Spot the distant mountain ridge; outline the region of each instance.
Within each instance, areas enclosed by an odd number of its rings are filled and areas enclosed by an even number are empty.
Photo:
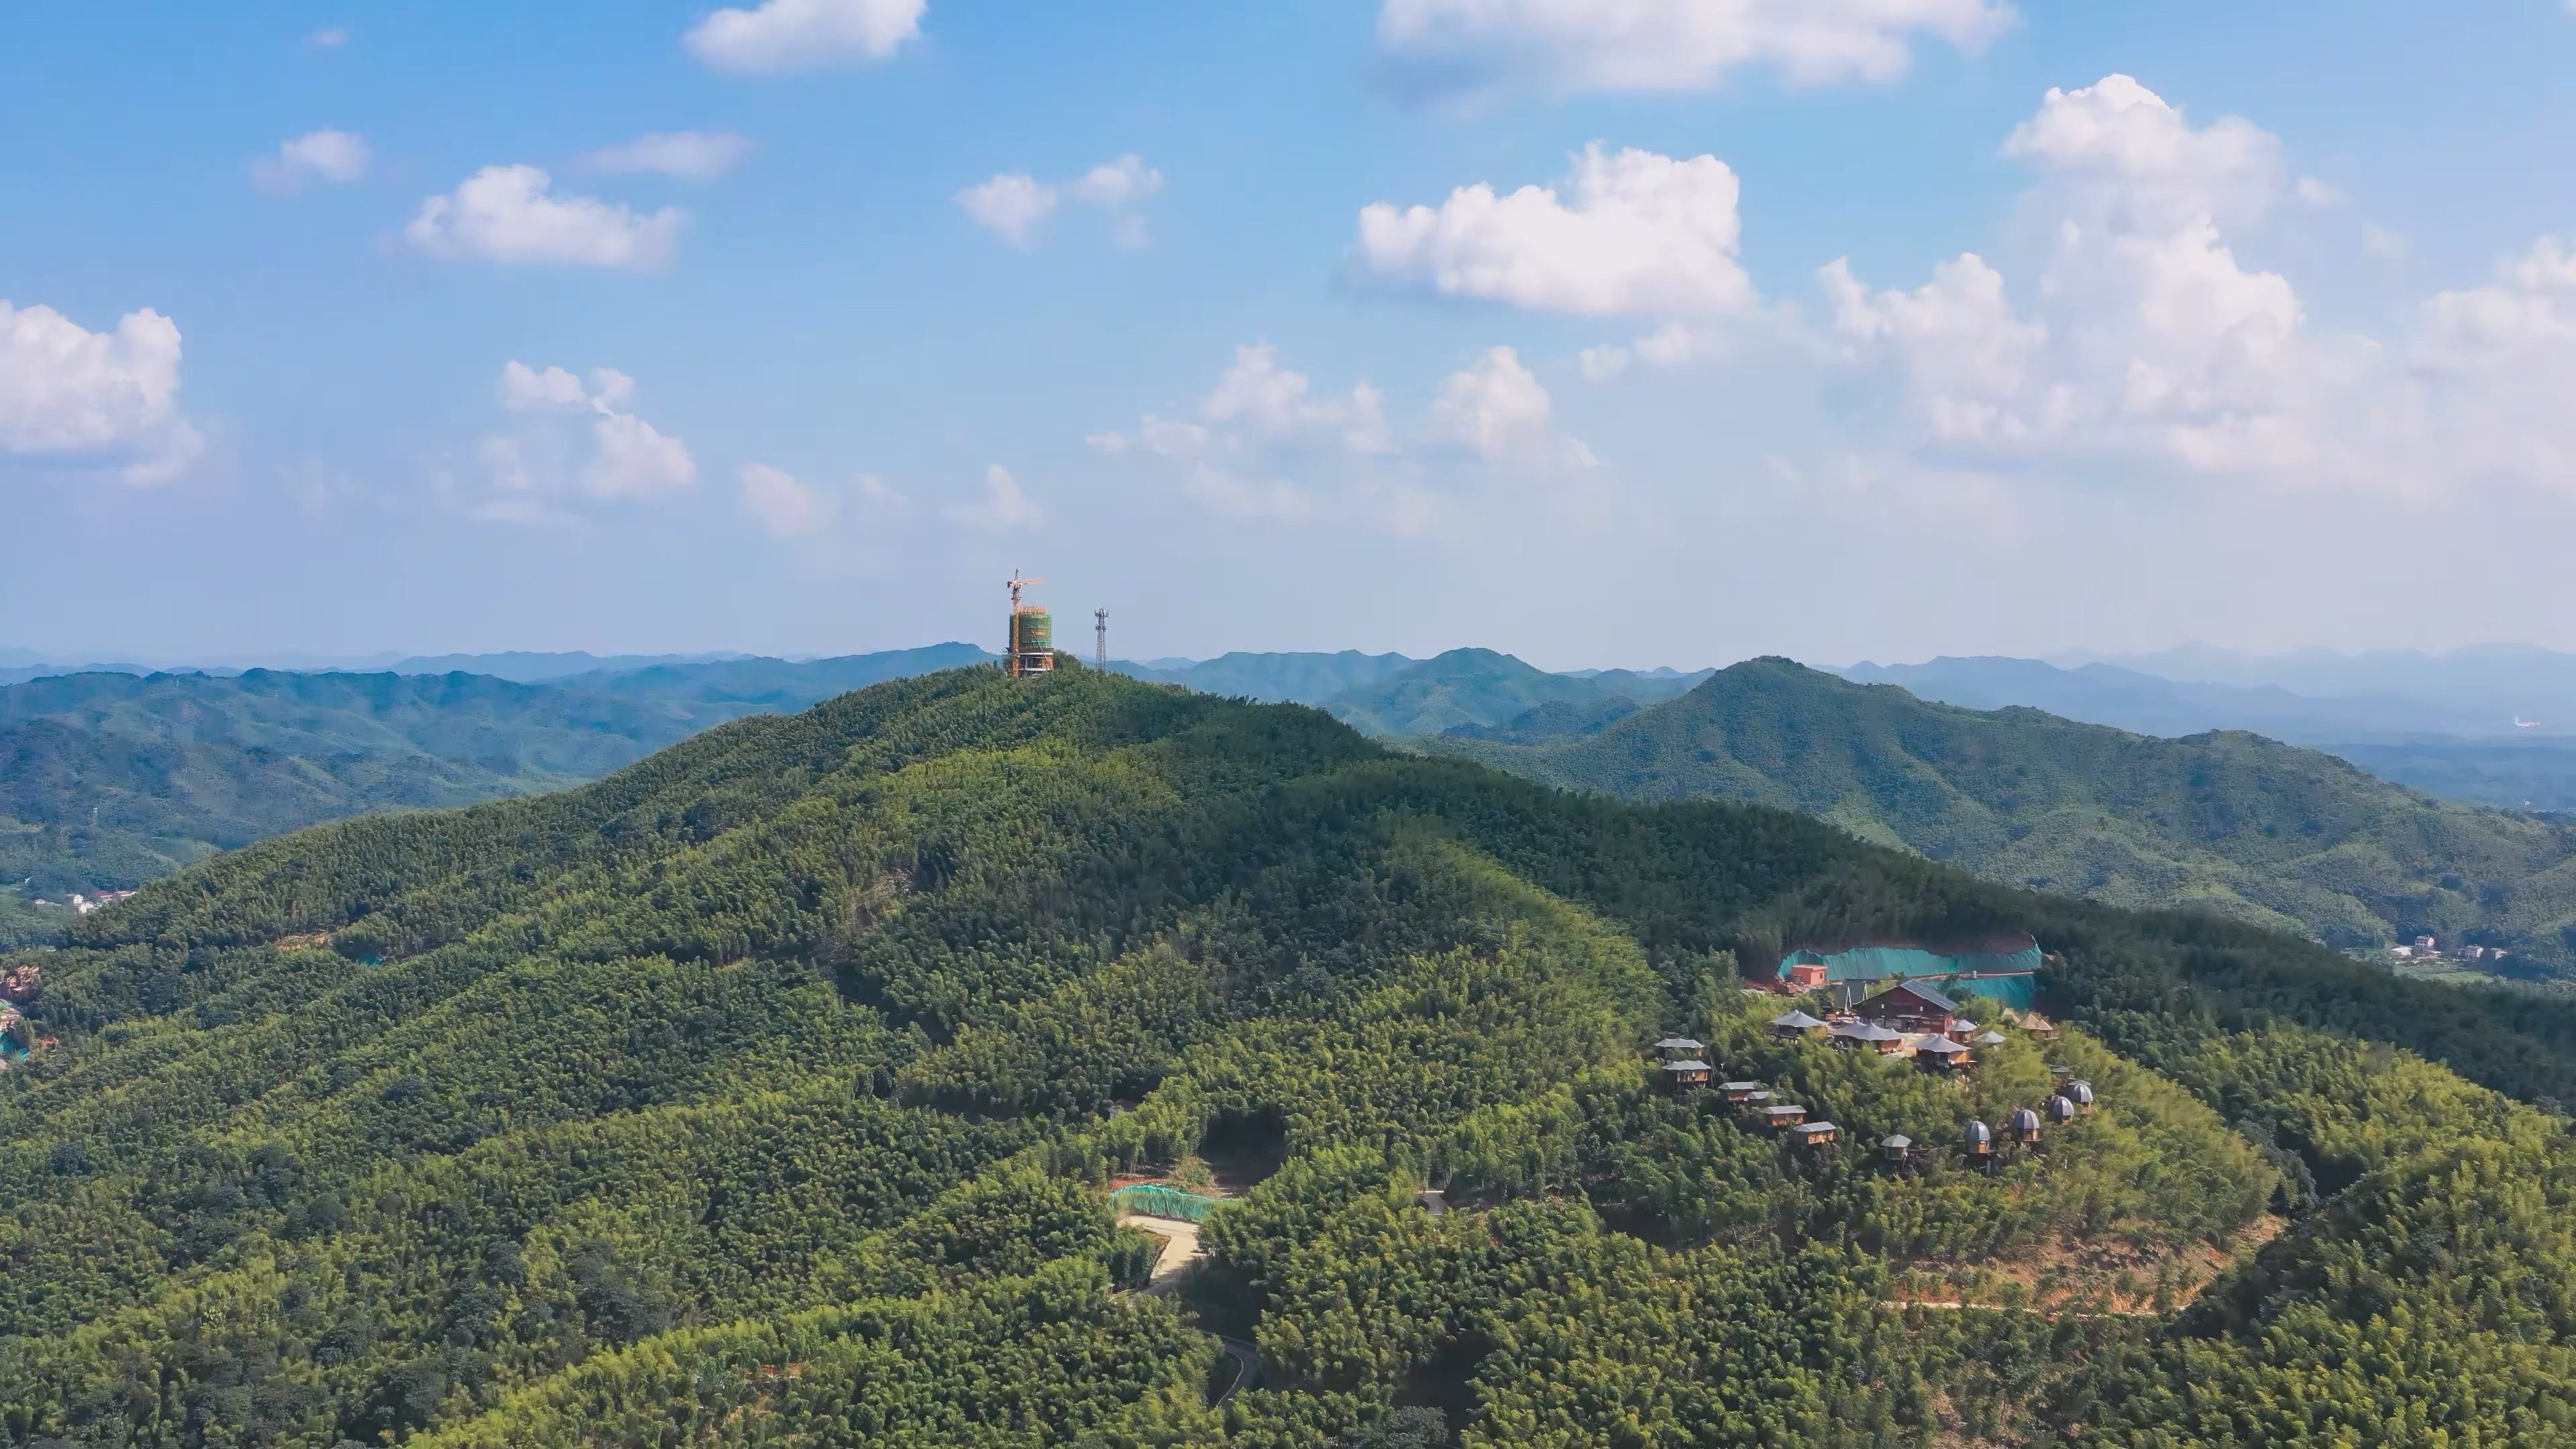
[[[1859,684],[1776,658],[1734,665],[1680,698],[1635,712],[1589,735],[1532,743],[1453,738],[1419,742],[1427,752],[1459,754],[1555,784],[1639,799],[1723,798],[1790,807],[2004,882],[2083,895],[2132,908],[2189,908],[2300,931],[2346,946],[2427,933],[2504,944],[2535,959],[2564,964],[2576,939],[2576,827],[2432,799],[2325,755],[2237,731],[2161,740],[2016,707],[1985,713],[1924,701],[1895,686]]]
[[[788,713],[860,687],[991,659],[974,645],[954,643],[799,663],[749,658],[596,672],[530,684],[488,675],[270,671],[46,675],[0,689],[0,879],[19,887],[2,905],[138,884],[213,852],[330,819],[388,809],[440,808],[565,787],[598,778],[704,729],[754,713]],[[30,926],[23,910],[0,911],[0,937]]]
[[[2168,679],[2105,662],[2069,666],[2029,659],[1945,657],[1910,665],[1859,664],[1839,672],[1856,682],[1897,684],[1922,698],[1984,711],[2022,704],[2075,720],[2171,738],[2217,730],[2246,730],[2338,755],[2390,780],[2443,796],[2507,808],[2576,811],[2576,735],[2541,726],[2515,729],[2511,717],[2442,697],[2323,697],[2298,694],[2275,684],[2201,683]]]

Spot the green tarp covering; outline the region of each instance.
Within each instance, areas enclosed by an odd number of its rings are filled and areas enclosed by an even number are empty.
[[[2042,953],[2035,941],[2021,951],[1945,954],[1910,946],[1861,946],[1826,954],[1802,948],[1783,957],[1776,974],[1784,980],[1794,965],[1823,964],[1828,984],[1847,982],[1893,982],[1909,979],[1931,979],[1953,998],[1967,992],[2021,1010],[2033,1006],[2033,974],[2042,966]]]
[[[1192,1222],[1201,1222],[1217,1204],[1218,1199],[1155,1184],[1139,1184],[1116,1189],[1108,1195],[1114,1209],[1135,1214]]]

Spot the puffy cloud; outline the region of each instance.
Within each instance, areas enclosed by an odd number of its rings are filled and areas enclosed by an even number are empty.
[[[794,537],[817,533],[830,525],[839,511],[838,497],[772,466],[754,463],[741,468],[739,475],[743,505],[766,530],[777,537]]]
[[[48,306],[15,307],[0,299],[0,451],[69,461],[121,463],[129,480],[141,483],[164,481],[182,469],[200,450],[201,438],[177,411],[182,337],[171,320],[148,308],[124,315],[113,331],[92,333]]]
[[[2008,136],[2003,151],[2031,166],[2039,182],[2021,205],[2032,235],[2045,238],[2035,263],[2037,311],[2025,317],[2011,303],[2004,274],[1976,253],[1942,264],[1920,289],[1872,293],[1839,261],[1819,273],[1849,359],[1890,367],[1915,435],[1944,452],[1989,463],[2033,456],[2145,459],[2195,470],[2275,473],[2320,466],[2328,449],[2318,421],[2322,385],[2341,360],[2308,334],[2302,303],[2285,277],[2244,267],[2221,236],[2220,217],[2259,215],[2285,188],[2278,141],[2239,117],[2199,127],[2134,79],[2116,74],[2079,91],[2049,90],[2038,111]]]
[[[590,169],[613,174],[652,172],[687,180],[705,181],[724,175],[753,149],[747,138],[721,130],[649,133],[634,140],[589,153],[581,159]]]
[[[624,205],[581,196],[554,196],[548,172],[529,165],[483,167],[450,193],[425,199],[404,233],[409,243],[426,254],[444,259],[472,259],[504,264],[560,264],[634,270],[659,270],[671,262],[687,213],[668,207],[644,216]]]
[[[1159,170],[1149,166],[1136,153],[1129,153],[1093,168],[1068,186],[1067,190],[1078,200],[1097,205],[1114,206],[1160,192],[1164,179]]]
[[[1896,423],[1890,445],[1937,470],[2007,474],[2041,464],[2129,479],[2202,479],[2228,485],[2355,488],[2422,497],[2498,483],[2576,492],[2576,423],[2563,401],[2576,387],[2576,250],[2550,237],[2499,264],[2489,284],[2443,291],[2426,300],[2403,335],[2391,339],[2318,332],[2290,279],[2239,260],[2226,226],[2302,189],[2287,179],[2276,140],[2237,117],[2197,127],[2137,82],[2115,75],[2081,91],[2053,91],[2004,148],[2033,168],[2034,185],[2018,204],[2020,255],[1995,263],[1971,253],[1936,266],[1930,281],[1910,290],[1870,290],[1840,261],[1819,272],[1844,363],[1882,375]],[[2308,204],[2343,204],[2306,187]]]
[[[1448,377],[1433,407],[1434,423],[1452,440],[1488,459],[1526,452],[1545,442],[1552,410],[1549,394],[1509,346],[1490,348],[1475,364]]]
[[[1834,328],[1857,356],[1866,349],[1894,359],[1909,408],[1931,438],[1952,444],[2027,439],[2033,424],[2015,410],[2025,393],[2034,353],[2046,339],[2045,328],[2014,315],[2001,274],[1972,252],[1936,266],[1933,280],[1913,292],[1868,293],[1842,259],[1827,265],[1818,276],[1832,308]]]
[[[533,368],[514,359],[504,364],[496,389],[502,407],[522,420],[510,430],[485,435],[474,450],[487,491],[469,505],[479,516],[512,521],[559,519],[566,503],[644,498],[686,489],[696,481],[696,464],[682,440],[662,433],[627,409],[635,394],[635,379],[614,369],[594,369],[585,378],[559,367]]]
[[[1002,173],[957,193],[956,202],[977,224],[1024,250],[1034,244],[1036,229],[1067,200],[1112,210],[1123,208],[1161,191],[1164,176],[1132,152],[1100,165],[1065,184],[1043,182],[1028,173]],[[1131,215],[1122,217],[1119,238],[1125,246],[1142,243],[1141,219]]]
[[[1269,344],[1242,345],[1213,387],[1180,418],[1145,414],[1134,430],[1092,434],[1086,443],[1113,458],[1137,458],[1176,477],[1183,496],[1221,515],[1295,522],[1344,517],[1399,533],[1418,533],[1453,518],[1450,498],[1424,484],[1426,476],[1466,487],[1505,473],[1548,478],[1599,467],[1582,443],[1550,430],[1551,404],[1546,390],[1511,347],[1492,348],[1444,382],[1423,428],[1407,431],[1436,446],[1407,450],[1389,425],[1384,394],[1363,380],[1344,394],[1320,392],[1307,375],[1284,365]]]
[[[2228,116],[2195,130],[2177,109],[2130,76],[2115,73],[2079,90],[2049,89],[2038,112],[2009,134],[2003,154],[2023,161],[2058,188],[2061,200],[2083,200],[2101,224],[2140,231],[2175,228],[2202,219],[2227,220],[2259,215],[2280,192],[2284,166],[2278,140],[2241,117]]]
[[[1002,174],[957,193],[957,204],[979,225],[1023,249],[1031,244],[1033,228],[1056,210],[1060,199],[1057,188],[1040,183],[1026,173]]]
[[[1678,321],[1670,321],[1627,344],[1603,345],[1582,349],[1578,363],[1587,379],[1597,382],[1607,381],[1625,373],[1634,362],[1657,368],[1680,367],[1721,352],[1719,341],[1707,332]]]
[[[951,508],[948,515],[955,521],[979,528],[1002,530],[1039,526],[1045,520],[1042,508],[1028,496],[1020,483],[1002,464],[995,463],[988,466],[985,476],[985,495],[979,503]]]
[[[1374,203],[1360,212],[1356,261],[1365,271],[1390,282],[1424,288],[1443,296],[1491,300],[1530,310],[1601,316],[1730,313],[1752,306],[1754,292],[1740,261],[1739,182],[1734,172],[1712,155],[1680,160],[1633,148],[1609,154],[1596,142],[1577,156],[1563,198],[1556,189],[1529,185],[1503,196],[1484,183],[1456,189],[1439,208]]]
[[[2302,203],[2319,210],[2330,210],[2342,207],[2349,203],[2350,197],[2339,188],[2314,176],[2301,176],[2295,184],[2294,193]]]
[[[1240,346],[1232,363],[1197,407],[1204,422],[1229,431],[1235,447],[1247,438],[1259,442],[1328,440],[1357,455],[1393,452],[1384,414],[1384,396],[1363,380],[1344,398],[1316,397],[1307,375],[1279,365],[1276,349],[1268,343]],[[1187,424],[1167,424],[1148,417],[1142,430],[1149,446],[1168,453],[1203,444],[1212,430]]]
[[[665,436],[632,414],[608,413],[593,425],[597,451],[583,469],[580,478],[587,493],[602,499],[646,496],[687,487],[695,481],[696,469],[692,457],[679,439]]]
[[[2013,24],[2014,11],[2001,0],[1383,0],[1377,25],[1380,48],[1396,80],[1415,93],[1444,94],[1522,87],[1560,92],[1693,90],[1713,87],[1745,68],[1768,65],[1800,83],[1891,80],[1908,69],[1914,39],[1924,35],[1973,51]]]
[[[709,13],[685,34],[684,43],[702,62],[719,71],[739,75],[782,73],[881,60],[918,35],[927,0],[765,0],[754,9],[726,8]]]
[[[255,187],[272,194],[287,195],[298,191],[309,181],[348,183],[364,177],[373,157],[369,145],[356,134],[323,128],[283,142],[275,155],[253,159],[249,169]]]

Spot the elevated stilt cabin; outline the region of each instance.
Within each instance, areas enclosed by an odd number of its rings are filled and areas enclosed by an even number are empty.
[[[1928,980],[1917,979],[1901,982],[1856,1004],[1852,1010],[1859,1019],[1906,1034],[1949,1034],[1958,1020],[1958,1003]]]
[[[1659,1074],[1668,1090],[1681,1091],[1709,1084],[1714,1071],[1709,1063],[1693,1058],[1662,1063]]]

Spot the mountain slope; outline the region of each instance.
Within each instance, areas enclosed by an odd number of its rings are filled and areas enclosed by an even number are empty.
[[[1859,686],[1780,659],[1734,665],[1681,699],[1633,714],[1590,736],[1529,745],[1455,739],[1430,745],[1557,784],[1641,799],[1727,798],[1815,813],[1864,837],[1955,863],[1987,877],[2139,908],[2189,907],[2357,945],[2426,933],[2505,944],[2536,962],[2564,964],[2576,915],[2576,829],[2434,799],[2376,779],[2335,758],[2235,732],[2164,741],[2013,708],[1989,714],[1926,703],[1893,686]]]
[[[1343,691],[1324,703],[1329,713],[1372,735],[1433,735],[1462,726],[1496,726],[1546,704],[1595,705],[1618,696],[1610,686],[1592,680],[1543,672],[1514,657],[1482,648],[1461,648]]]
[[[2544,1441],[2576,1411],[2576,1149],[2551,1119],[2436,1063],[2526,1098],[2576,1094],[2576,1013],[2561,1003],[2408,984],[2291,939],[2195,918],[2147,919],[1992,886],[1781,812],[1716,803],[1647,807],[1549,790],[1459,762],[1392,756],[1314,710],[1248,706],[1069,669],[1041,682],[956,670],[710,731],[589,787],[455,812],[352,819],[213,859],[83,922],[29,1009],[53,1044],[0,1080],[0,1424],[12,1443],[337,1445],[1361,1444],[1403,1406],[1444,1406],[1457,1442],[1746,1446],[2084,1438],[2105,1443]],[[1769,1034],[1730,968],[1791,936],[1933,934],[2008,923],[2048,942],[2059,1042],[2012,1036],[1965,1082]],[[1203,1230],[1211,1261],[1177,1296],[1132,1295],[1156,1249],[1114,1217],[1103,1188],[1200,1152],[1232,1189]],[[1775,1143],[1710,1097],[1657,1092],[1638,1047],[1675,1026],[1841,1124],[1856,1145],[1828,1152]],[[1988,1175],[1934,1151],[1913,1174],[1873,1169],[1864,1144],[1897,1129],[1939,1144],[2049,1090],[2051,1059],[2097,1083],[2102,1107]],[[1258,1344],[1263,1380],[1219,1409],[1218,1331]],[[2176,1319],[2170,1309],[2256,1238],[2267,1206],[2298,1220]],[[2022,1310],[2036,1258],[2056,1324]],[[1978,1312],[1903,1307],[1935,1293]],[[2319,1394],[2361,1367],[2369,1390]]]
[[[1213,659],[1168,667],[1112,661],[1113,671],[1150,681],[1175,684],[1213,695],[1249,698],[1264,702],[1320,705],[1344,691],[1365,686],[1420,662],[1395,653],[1369,655],[1352,649],[1329,653],[1313,652],[1295,653],[1230,652]]]
[[[0,876],[21,898],[131,887],[208,853],[327,820],[379,810],[457,806],[593,780],[698,730],[755,712],[791,711],[859,686],[983,660],[971,645],[952,645],[804,662],[729,660],[589,674],[531,686],[489,676],[321,673],[89,674],[42,678],[0,689]]]

